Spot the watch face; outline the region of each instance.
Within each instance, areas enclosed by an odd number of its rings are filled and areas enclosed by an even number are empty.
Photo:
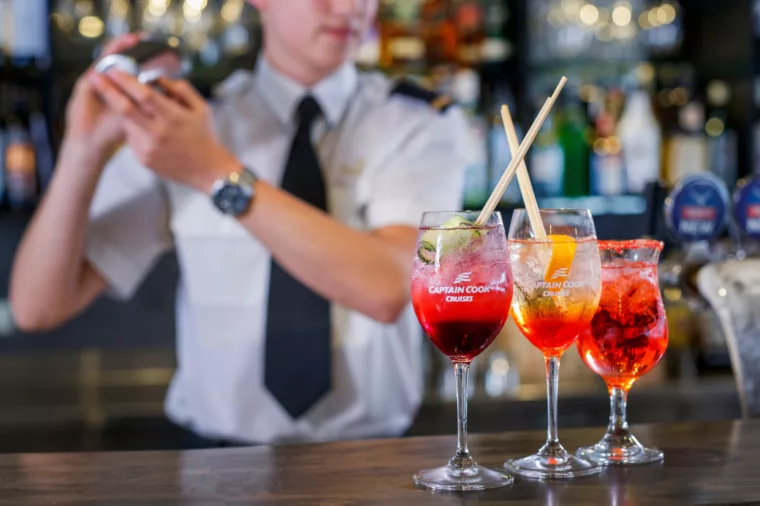
[[[226,214],[235,215],[239,215],[243,213],[248,209],[252,196],[251,192],[240,186],[228,183],[221,187],[214,195],[214,202],[219,209]]]

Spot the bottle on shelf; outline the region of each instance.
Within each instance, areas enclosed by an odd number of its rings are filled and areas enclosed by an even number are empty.
[[[500,0],[481,0],[484,23],[484,36],[483,45],[481,51],[481,56],[484,65],[497,64],[509,59],[513,51],[513,46],[506,36],[505,31],[505,24],[510,13],[508,4]]]
[[[160,31],[177,35],[177,22],[182,22],[174,14],[174,6],[170,0],[138,0],[136,10],[140,13],[138,23],[140,29],[147,32]],[[192,45],[195,41],[188,41]]]
[[[22,209],[30,207],[34,204],[37,194],[36,156],[33,143],[24,116],[24,106],[23,102],[16,102],[11,113],[6,120],[5,178],[7,203],[11,209]]]
[[[607,92],[604,96],[603,105],[605,110],[612,118],[615,124],[617,125],[621,119],[626,98],[626,96],[622,88],[615,83],[608,86]]]
[[[16,66],[26,66],[32,62],[39,63],[47,61],[49,56],[47,4],[47,0],[2,0],[0,4],[0,46],[4,47],[12,62]]]
[[[6,200],[10,209],[25,209],[33,206],[37,196],[37,158],[29,128],[29,104],[25,89],[14,85],[10,90],[11,101],[10,113],[6,118],[5,177],[5,186]]]
[[[554,112],[550,112],[546,118],[532,146],[529,164],[534,191],[538,197],[552,197],[561,196],[563,191],[563,183],[565,175],[565,162],[564,153],[557,134]]]
[[[559,112],[558,134],[564,157],[564,177],[563,192],[565,196],[572,197],[585,196],[589,194],[589,168],[590,146],[589,142],[591,135],[590,127],[586,113],[576,93],[569,92],[565,95],[563,106]]]
[[[665,152],[664,176],[666,181],[671,185],[684,178],[691,175],[708,171],[708,155],[707,144],[704,133],[704,106],[695,100],[691,100],[678,111],[678,128],[674,135],[668,140]]]
[[[31,98],[29,102],[28,124],[29,134],[34,148],[36,161],[36,170],[39,186],[38,194],[42,194],[46,189],[53,176],[55,161],[55,157],[52,145],[52,139],[49,131],[47,119],[43,111],[39,91],[31,93]]]
[[[727,187],[733,187],[737,181],[738,173],[737,161],[738,151],[737,132],[730,127],[726,109],[731,97],[730,89],[724,81],[714,80],[707,85],[707,99],[710,109],[708,118],[705,124],[705,132],[707,136],[707,145],[709,165],[709,170],[726,183]]]
[[[450,65],[456,61],[457,41],[457,33],[450,11],[451,5],[448,0],[425,0],[421,7],[420,16],[421,33],[424,44],[425,59],[428,66],[435,68]]]
[[[514,105],[514,98],[506,83],[495,82],[485,108],[485,113],[489,128],[487,145],[489,174],[490,183],[488,188],[495,188],[512,159],[508,141],[505,132],[500,110],[502,105],[506,104],[510,108],[519,142],[523,139],[522,131],[516,117],[516,111]],[[522,199],[519,184],[515,176],[508,186],[501,199],[501,203],[507,205],[518,205]]]
[[[13,13],[12,9],[13,5],[9,0],[0,0],[0,63],[3,63],[5,56],[11,44],[11,38],[13,26]]]
[[[661,140],[661,132],[652,108],[651,97],[644,87],[640,85],[629,97],[617,129],[622,144],[627,180],[627,190],[632,193],[642,193],[648,183],[658,180],[660,172]]]
[[[752,142],[753,148],[751,161],[756,172],[760,166],[760,118],[757,118],[752,128]],[[756,76],[754,80],[754,97],[753,104],[756,110],[760,110],[760,76]],[[760,17],[760,11],[757,16]]]
[[[243,0],[224,0],[217,14],[218,22],[221,26],[221,44],[223,52],[226,57],[235,57],[244,54],[252,48],[253,44],[250,27],[246,22],[245,16],[246,10],[246,2]]]
[[[453,78],[451,87],[452,97],[463,109],[467,117],[470,129],[469,144],[469,161],[465,176],[465,185],[463,201],[466,209],[479,209],[486,201],[488,197],[489,169],[488,165],[487,144],[489,127],[484,116],[478,109],[480,102],[480,79],[477,73],[471,69],[463,68],[457,70]]]
[[[592,195],[607,196],[620,195],[626,193],[626,182],[625,167],[622,150],[622,143],[616,132],[615,117],[612,111],[606,109],[600,112],[596,120],[595,134],[590,157],[590,186]]]
[[[425,70],[425,47],[422,37],[420,20],[422,0],[389,0],[380,4],[379,16],[380,22],[380,52],[379,65],[387,72],[393,75],[423,76]]]
[[[457,58],[459,65],[466,67],[478,67],[482,61],[482,50],[485,39],[485,31],[483,13],[482,7],[477,0],[460,0],[454,8],[454,20],[456,28],[457,38]]]
[[[380,64],[380,49],[381,43],[379,21],[377,20],[369,29],[364,39],[357,50],[355,62],[359,68],[366,70],[372,70],[377,69]]]
[[[5,201],[5,173],[6,157],[8,142],[8,135],[6,119],[10,112],[7,98],[9,94],[8,86],[4,82],[0,81],[0,206],[4,205]]]

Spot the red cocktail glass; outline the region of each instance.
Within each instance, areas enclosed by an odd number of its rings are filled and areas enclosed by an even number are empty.
[[[414,475],[413,482],[418,486],[437,491],[456,491],[483,490],[512,484],[513,478],[502,470],[495,470],[479,466],[470,456],[467,445],[467,376],[470,362],[488,347],[501,330],[507,319],[512,296],[512,280],[507,254],[506,237],[500,213],[494,213],[483,227],[473,226],[479,213],[467,212],[446,212],[442,213],[425,213],[419,230],[417,255],[414,261],[412,285],[412,301],[416,315],[430,341],[453,361],[456,377],[458,424],[457,452],[446,466],[421,471]]]
[[[667,322],[658,284],[657,262],[664,243],[652,240],[601,241],[599,245],[602,262],[602,292],[599,307],[590,325],[581,335],[577,343],[578,351],[586,365],[605,380],[610,394],[611,410],[610,421],[606,434],[597,444],[579,449],[577,455],[602,464],[643,464],[663,460],[663,453],[656,449],[645,448],[629,431],[626,419],[627,394],[635,381],[654,367],[665,353],[668,341]]]

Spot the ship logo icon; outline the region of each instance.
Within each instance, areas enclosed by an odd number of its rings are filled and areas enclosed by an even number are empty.
[[[466,273],[462,273],[457,276],[454,282],[454,284],[458,284],[471,281],[471,272],[464,272]]]
[[[551,278],[552,280],[560,278],[566,278],[568,275],[568,268],[559,268],[552,274]]]

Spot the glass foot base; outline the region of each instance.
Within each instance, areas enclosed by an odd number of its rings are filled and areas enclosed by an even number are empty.
[[[508,486],[514,482],[514,478],[503,471],[495,470],[477,465],[463,469],[458,469],[448,465],[437,468],[420,471],[413,476],[412,481],[417,487],[438,492],[479,491]]]
[[[627,446],[616,446],[601,442],[589,447],[581,447],[575,453],[579,457],[601,465],[642,465],[662,461],[664,457],[663,452],[658,449],[650,449],[644,447],[636,441],[637,445]]]
[[[549,458],[537,455],[533,455],[517,459],[512,459],[504,463],[504,469],[509,472],[522,477],[541,480],[564,479],[596,475],[602,471],[602,467],[590,461],[570,455],[567,455],[564,459]]]

